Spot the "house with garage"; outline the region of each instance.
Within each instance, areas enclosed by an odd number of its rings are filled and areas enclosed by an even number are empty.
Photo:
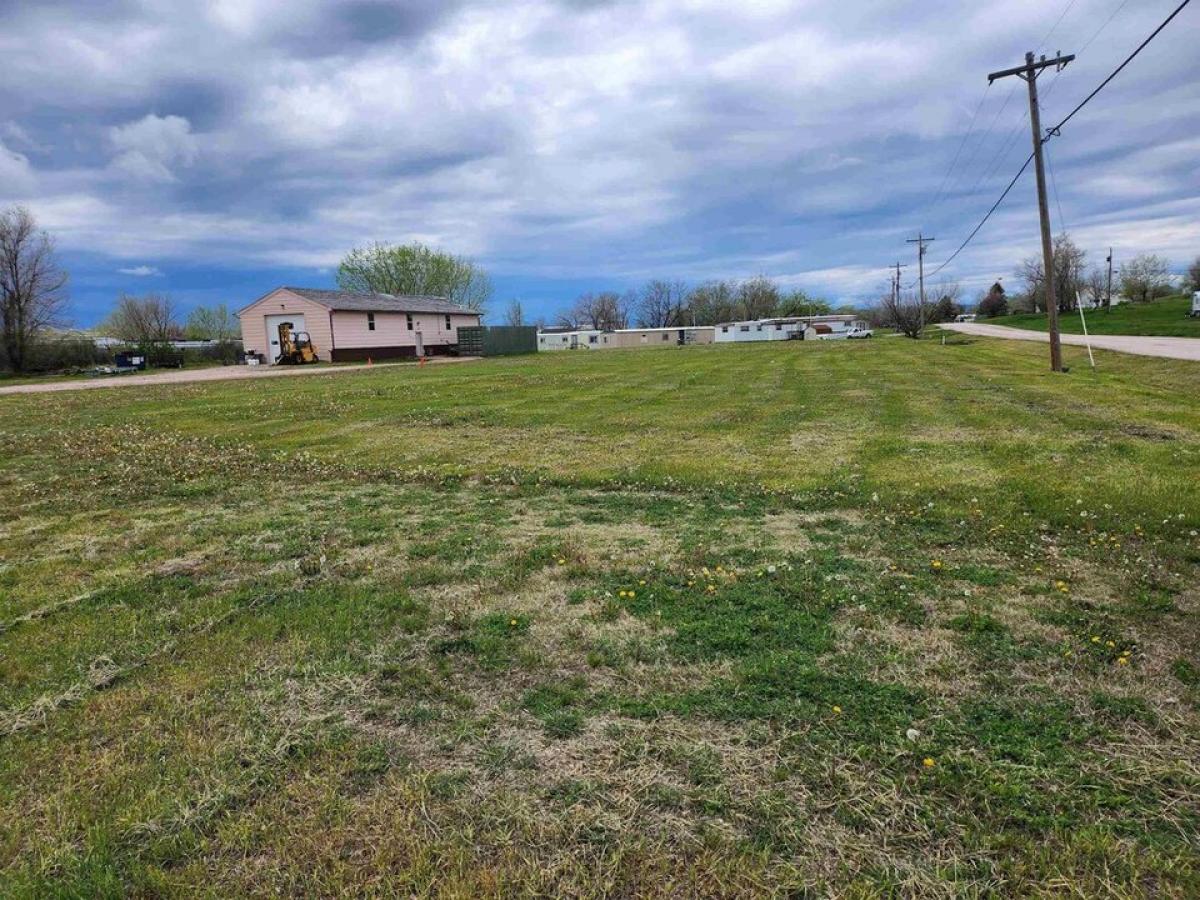
[[[480,325],[481,314],[438,297],[396,295],[281,286],[238,310],[244,350],[271,365],[280,357],[281,325],[296,333],[306,332],[320,361],[338,362],[376,360],[449,354],[458,346],[457,328]]]

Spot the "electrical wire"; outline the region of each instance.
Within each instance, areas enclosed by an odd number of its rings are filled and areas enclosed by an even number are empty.
[[[1059,123],[1048,129],[1041,139],[1043,146],[1053,137],[1060,136],[1061,129],[1109,84],[1192,0],[1184,0],[1167,18],[1089,94],[1064,117]],[[925,277],[933,277],[949,265],[971,242],[999,207],[1033,160],[1035,155],[1032,151],[1021,167],[992,206],[967,237],[943,263]],[[1060,225],[1063,220],[1060,204],[1059,209]]]

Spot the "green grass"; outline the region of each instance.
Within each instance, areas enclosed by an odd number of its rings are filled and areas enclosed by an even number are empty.
[[[1200,626],[1200,406],[1200,365],[1120,355],[1054,377],[1037,346],[959,337],[947,342],[900,340],[551,355],[440,367],[364,369],[339,375],[0,398],[0,896],[553,895],[961,895],[1194,896],[1200,889]]]
[[[1165,298],[1147,303],[1125,303],[1114,306],[1107,310],[1085,310],[1088,333],[1102,335],[1122,335],[1200,337],[1200,318],[1190,317],[1191,299],[1190,295]],[[1046,331],[1048,327],[1045,314],[1014,314],[990,319],[977,319],[982,323],[1042,331]],[[1076,312],[1059,316],[1060,328],[1065,333],[1082,334],[1084,328]]]

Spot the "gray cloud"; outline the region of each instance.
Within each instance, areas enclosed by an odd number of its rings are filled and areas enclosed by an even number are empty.
[[[1028,152],[1029,137],[1016,84],[985,85],[986,71],[1015,63],[1027,48],[1082,47],[1116,7],[1116,0],[1079,0],[1050,35],[1061,8],[1030,0],[968,6],[941,0],[917,7],[900,3],[688,2],[410,2],[293,0],[284,16],[273,0],[12,3],[0,0],[0,56],[7,66],[0,86],[0,202],[23,200],[60,234],[60,243],[127,262],[204,256],[227,266],[328,266],[357,241],[419,238],[478,255],[507,274],[532,277],[704,277],[765,272],[835,293],[870,295],[918,226],[939,234],[934,259],[968,232]],[[1050,146],[1064,225],[1090,240],[1185,256],[1200,249],[1195,135],[1200,124],[1200,95],[1186,13]],[[1166,13],[1168,4],[1156,0],[1122,12],[1048,91],[1044,115],[1052,121],[1088,92]],[[948,271],[965,282],[991,280],[1036,245],[1031,186],[1023,183],[981,237]],[[980,111],[952,178],[945,177],[976,107]],[[932,203],[944,179],[953,189]]]

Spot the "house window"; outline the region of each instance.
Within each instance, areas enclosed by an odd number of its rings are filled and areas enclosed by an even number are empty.
[[[451,330],[451,317],[447,314],[445,317],[445,328],[447,331]]]
[[[669,334],[667,333],[663,333],[662,336],[662,340],[664,341],[668,341],[669,339]]]
[[[562,338],[562,342],[565,343],[567,343],[569,339],[567,336],[563,336]]]
[[[412,314],[406,314],[406,320],[407,330],[412,331],[414,327]]]
[[[740,332],[749,332],[749,329],[750,330],[748,325],[744,326],[740,326],[739,329]]]
[[[762,326],[761,324],[756,326],[756,331],[761,332],[762,330]]]
[[[778,331],[783,329],[783,324],[781,323],[776,323],[775,328]]]
[[[728,333],[729,329],[728,330],[728,326],[722,326],[722,333]]]
[[[598,337],[594,335],[590,336],[589,337],[589,343],[594,344],[598,343]]]
[[[367,327],[369,331],[374,331],[376,327],[375,319],[375,315],[372,311],[367,314]]]

